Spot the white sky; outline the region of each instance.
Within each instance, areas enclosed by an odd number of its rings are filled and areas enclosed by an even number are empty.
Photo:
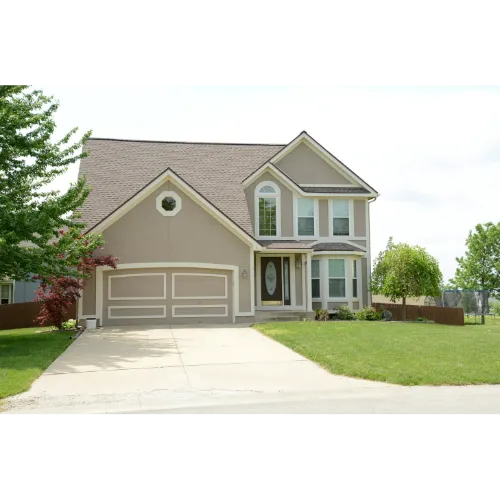
[[[389,237],[394,236],[395,240],[422,245],[439,260],[445,279],[452,278],[455,268],[455,257],[462,255],[468,231],[480,222],[498,222],[500,213],[497,199],[500,182],[500,87],[421,87],[230,86],[36,86],[59,99],[61,106],[57,116],[58,130],[61,135],[75,125],[82,131],[92,129],[95,137],[160,140],[283,143],[290,142],[302,129],[306,131],[382,194],[372,205],[372,257],[384,248]],[[77,166],[56,184],[61,190],[77,177]]]

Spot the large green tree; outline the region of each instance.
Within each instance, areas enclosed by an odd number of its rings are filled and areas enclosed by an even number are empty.
[[[470,231],[466,241],[466,245],[467,249],[464,257],[460,257],[456,259],[458,264],[454,278],[450,280],[453,286],[464,290],[489,291],[490,295],[500,299],[500,223],[494,224],[490,222],[489,223],[476,225],[474,231]],[[484,298],[481,302],[483,314],[487,302]],[[484,314],[481,319],[484,325]]]
[[[438,261],[423,248],[419,246],[414,246],[404,243],[395,244],[392,238],[390,238],[386,249],[379,254],[375,261],[371,281],[371,292],[389,297],[393,302],[397,299],[402,299],[403,308],[402,313],[403,321],[406,321],[406,299],[411,297],[430,296],[439,296],[443,278],[439,266]]]
[[[60,104],[51,96],[44,95],[42,91],[32,89],[27,86],[0,86],[0,278],[7,277],[11,279],[30,279],[33,275],[58,276],[77,274],[76,267],[83,247],[97,248],[102,245],[102,237],[94,235],[81,235],[84,227],[80,220],[78,211],[90,191],[85,184],[85,179],[81,178],[64,193],[50,189],[48,185],[78,160],[86,156],[80,149],[92,132],[85,133],[78,139],[73,138],[78,128],[72,129],[59,140],[52,139],[56,126],[54,115]]]

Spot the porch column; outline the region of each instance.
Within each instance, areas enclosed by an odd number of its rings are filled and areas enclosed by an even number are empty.
[[[311,312],[313,311],[312,306],[312,292],[311,269],[311,253],[306,253],[306,273],[305,271],[306,278],[306,289],[307,291],[304,303],[307,311]]]

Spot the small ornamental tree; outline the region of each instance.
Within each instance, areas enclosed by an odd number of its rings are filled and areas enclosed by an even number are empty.
[[[85,279],[90,278],[92,271],[99,266],[107,266],[116,269],[117,258],[109,255],[105,256],[94,256],[93,252],[102,248],[103,240],[101,235],[87,235],[75,234],[75,230],[71,229],[67,232],[61,230],[59,239],[53,242],[53,247],[57,252],[57,260],[61,261],[61,268],[72,268],[69,276],[60,276],[60,274],[39,275],[34,277],[42,281],[36,292],[36,300],[42,302],[37,322],[42,325],[51,324],[61,329],[65,314],[71,305],[79,298],[84,287]],[[51,270],[52,266],[47,269]]]
[[[456,259],[458,264],[455,275],[451,282],[455,287],[465,290],[488,291],[490,295],[496,298],[500,298],[500,223],[494,224],[490,222],[489,223],[476,225],[475,230],[470,232],[466,241],[467,249],[464,256]],[[482,299],[481,304],[482,323],[484,324],[485,320],[484,316],[485,312],[486,301]]]
[[[381,294],[387,296],[394,302],[398,299],[402,299],[402,319],[406,322],[406,301],[407,297],[436,296],[440,295],[440,290],[443,277],[439,267],[438,261],[423,248],[419,246],[411,246],[405,243],[394,244],[392,238],[390,238],[386,249],[379,254],[375,261],[371,281],[371,291],[376,294]]]

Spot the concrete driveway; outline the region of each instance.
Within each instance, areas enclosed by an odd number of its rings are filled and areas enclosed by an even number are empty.
[[[352,391],[369,388],[390,387],[385,384],[331,375],[310,361],[247,326],[230,326],[205,327],[107,327],[93,331],[85,331],[47,370],[33,385],[32,390],[10,399],[13,410],[60,409],[71,407],[102,408],[111,403],[130,407],[132,411],[166,404],[183,406],[190,399],[273,394]]]

